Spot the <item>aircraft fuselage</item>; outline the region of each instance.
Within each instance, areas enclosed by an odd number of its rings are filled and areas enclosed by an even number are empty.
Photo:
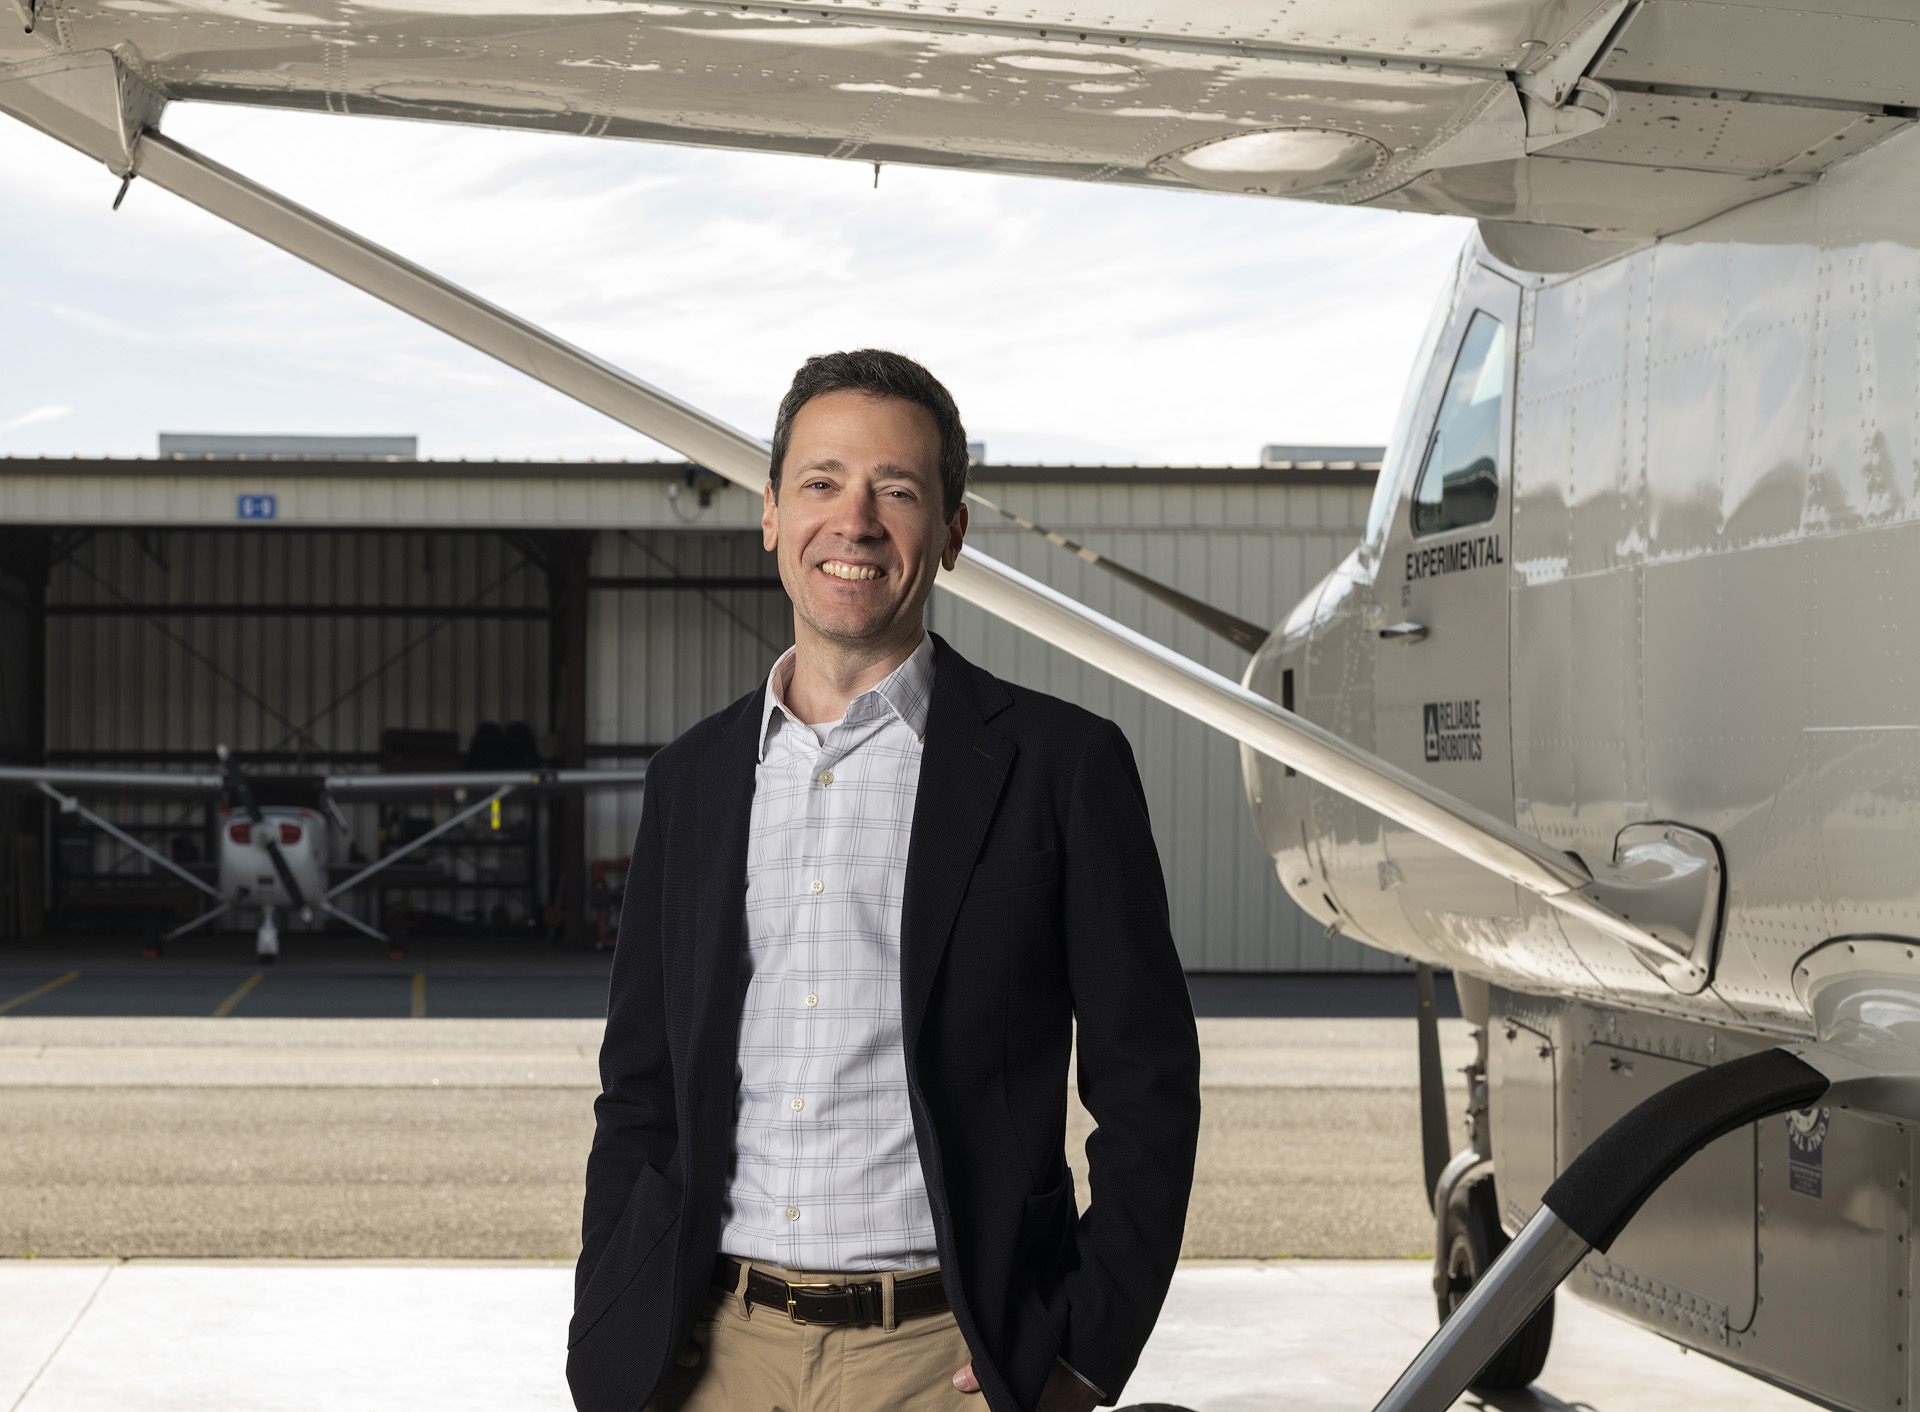
[[[1853,964],[1887,980],[1881,1004],[1912,1007],[1920,974],[1920,666],[1908,623],[1920,582],[1920,142],[1902,135],[1806,189],[1757,202],[1686,233],[1573,274],[1527,274],[1470,245],[1416,371],[1364,543],[1281,624],[1248,668],[1247,685],[1533,836],[1589,861],[1609,859],[1628,824],[1672,821],[1712,835],[1724,853],[1725,916],[1707,984],[1687,994],[1617,941],[1264,756],[1243,749],[1246,784],[1260,834],[1290,895],[1319,921],[1391,952],[1455,970],[1488,1035],[1486,1116],[1504,1226],[1518,1230],[1557,1171],[1629,1106],[1695,1068],[1821,1030],[1819,978]],[[1898,1409],[1910,1396],[1911,1133],[1837,1110],[1756,1124],[1708,1148],[1667,1185],[1608,1257],[1590,1257],[1569,1287],[1682,1342],[1842,1407]]]

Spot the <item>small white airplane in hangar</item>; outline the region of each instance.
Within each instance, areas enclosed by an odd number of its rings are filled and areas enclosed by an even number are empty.
[[[1463,214],[1479,221],[1415,367],[1362,545],[1264,640],[1242,685],[1216,675],[971,550],[941,585],[1217,728],[1242,744],[1254,821],[1289,893],[1330,928],[1453,974],[1481,1040],[1469,1145],[1445,1163],[1446,1133],[1427,1123],[1444,1326],[1380,1407],[1443,1409],[1466,1383],[1523,1383],[1542,1364],[1556,1286],[1830,1407],[1896,1412],[1916,1396],[1912,1179],[1920,1104],[1920,667],[1909,648],[1920,496],[1920,16],[1893,0],[1380,0],[1376,3],[1120,0],[1097,11],[1063,4],[500,0],[455,7],[398,0],[16,0],[27,33],[0,37],[0,108],[134,179],[164,187],[757,491],[767,469],[761,444],[164,136],[168,101],[220,101]]]
[[[269,963],[280,954],[279,912],[310,921],[322,914],[385,943],[387,934],[338,905],[339,901],[426,846],[483,813],[491,812],[497,827],[499,804],[518,790],[544,793],[641,788],[646,769],[560,769],[338,774],[320,778],[318,808],[260,802],[237,757],[223,745],[217,748],[219,773],[0,767],[0,788],[38,790],[66,813],[76,816],[211,899],[210,907],[163,935],[168,942],[234,912],[259,915],[255,954]],[[223,794],[231,801],[218,810],[216,881],[211,882],[85,805],[79,794],[105,790],[202,798]],[[334,882],[334,825],[344,840],[351,832],[337,802],[339,797],[447,798],[454,805],[448,817]]]

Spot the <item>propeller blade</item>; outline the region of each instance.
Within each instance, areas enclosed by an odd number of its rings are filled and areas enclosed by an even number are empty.
[[[222,744],[216,747],[217,757],[240,806],[252,822],[257,825],[261,823],[262,815],[249,785],[236,757]]]
[[[1113,575],[1250,653],[1258,651],[1268,637],[1268,629],[1239,618],[1165,584],[1141,574],[1033,522],[989,500],[975,492],[968,491],[967,499],[995,512]]]
[[[265,841],[265,848],[280,882],[290,898],[292,908],[303,913],[309,905],[307,900],[282,852],[279,842],[270,838]]]

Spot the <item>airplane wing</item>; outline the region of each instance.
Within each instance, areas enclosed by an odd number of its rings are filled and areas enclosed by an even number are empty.
[[[376,773],[330,775],[323,778],[323,787],[329,794],[358,796],[427,795],[460,790],[480,792],[504,789],[529,789],[548,793],[641,788],[647,775],[644,767],[616,769],[545,769],[489,772],[479,771],[380,774]]]
[[[1096,10],[1052,0],[1005,8],[989,0],[710,4],[671,0],[483,0],[458,6],[402,0],[13,0],[28,32],[0,26],[0,63],[22,72],[112,50],[158,98],[348,113],[1190,189],[1478,217],[1496,254],[1550,264],[1584,248],[1534,226],[1633,240],[1680,230],[1725,209],[1814,180],[1823,169],[1914,120],[1920,99],[1920,17],[1879,0],[1748,0],[1737,5],[1668,0],[1305,0],[1283,7],[1195,0],[1120,0]]]
[[[0,767],[0,789],[34,790],[43,786],[84,792],[128,790],[180,794],[210,794],[219,792],[225,783],[222,776],[214,771],[201,773],[28,767]]]

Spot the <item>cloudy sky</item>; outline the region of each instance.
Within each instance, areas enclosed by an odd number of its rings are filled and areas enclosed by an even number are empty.
[[[1264,201],[885,167],[876,190],[870,165],[179,104],[166,117],[169,134],[761,437],[793,367],[808,353],[877,343],[919,356],[949,383],[990,460],[1251,463],[1264,442],[1374,442],[1384,438],[1426,315],[1469,228],[1460,221]],[[0,126],[0,455],[153,455],[156,432],[416,433],[429,457],[650,457],[654,444],[153,188],[136,183],[119,213],[108,212],[117,183],[103,168],[13,123]]]

